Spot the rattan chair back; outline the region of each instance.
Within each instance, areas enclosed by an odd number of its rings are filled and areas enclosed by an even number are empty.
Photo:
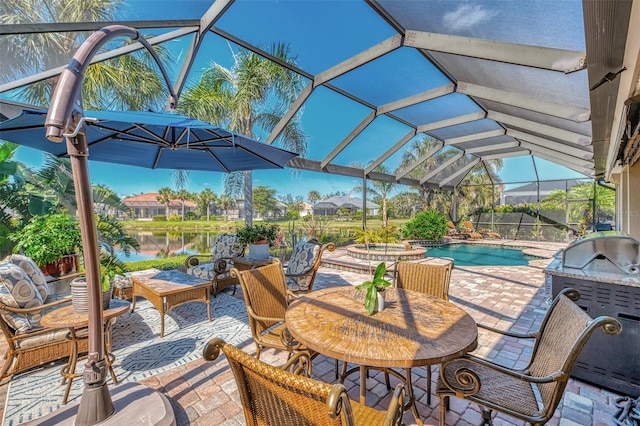
[[[342,384],[332,385],[270,365],[260,361],[237,348],[218,339],[214,339],[205,346],[203,357],[209,361],[217,358],[220,348],[225,353],[236,381],[247,425],[254,426],[273,425],[328,425],[332,426],[349,425],[397,425],[402,421],[404,391],[401,385],[397,387],[387,413],[358,404],[352,406],[345,388]]]
[[[448,297],[451,274],[454,264],[453,259],[439,259],[427,262],[399,262],[397,265],[395,284],[397,288],[401,288],[416,291],[443,299],[448,301]]]
[[[247,308],[251,331],[256,342],[268,347],[279,347],[277,342],[265,342],[262,335],[276,324],[284,322],[286,310],[288,306],[288,297],[286,280],[282,266],[278,259],[274,259],[272,264],[248,270],[240,271],[235,268],[231,270],[231,275],[239,279]],[[285,346],[281,343],[282,350]]]

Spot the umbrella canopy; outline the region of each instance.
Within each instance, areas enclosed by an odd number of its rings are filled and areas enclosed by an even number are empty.
[[[91,160],[156,169],[177,169],[226,172],[249,170],[283,168],[287,162],[298,154],[274,147],[214,126],[205,122],[172,112],[130,111],[85,111],[86,136]],[[19,117],[0,123],[0,139],[48,152],[59,157],[68,157],[66,143],[51,143],[45,136],[46,110],[24,110]]]

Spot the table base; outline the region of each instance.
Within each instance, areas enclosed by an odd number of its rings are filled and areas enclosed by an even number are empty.
[[[360,376],[359,399],[359,404],[366,404],[366,379],[368,374],[368,370],[376,370],[393,375],[402,382],[404,382],[407,389],[407,398],[408,400],[403,407],[404,411],[411,410],[418,425],[422,426],[423,423],[418,413],[413,390],[411,370],[406,370],[406,376],[390,368],[379,367],[358,366],[347,370],[347,365],[346,361],[343,365],[343,370],[339,381],[343,384],[346,377],[358,371]]]

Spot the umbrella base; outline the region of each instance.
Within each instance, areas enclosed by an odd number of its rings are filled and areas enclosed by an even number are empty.
[[[112,387],[110,392],[115,410],[114,414],[99,424],[102,425],[141,425],[172,426],[176,425],[174,413],[170,403],[163,394],[148,387],[137,383],[127,383],[118,386]],[[75,425],[79,401],[64,406],[60,409],[26,424],[31,425]]]

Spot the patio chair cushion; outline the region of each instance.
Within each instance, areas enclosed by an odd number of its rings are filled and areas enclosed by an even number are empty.
[[[130,278],[131,276],[148,274],[153,273],[161,272],[161,270],[156,268],[152,268],[133,272],[128,272],[124,275],[116,275],[112,278],[111,283],[113,287],[120,289],[132,288],[133,284]]]
[[[311,269],[314,265],[321,248],[321,245],[310,242],[301,242],[295,246],[285,272],[287,274],[301,274]],[[292,290],[306,290],[309,288],[311,281],[314,277],[310,274],[301,277],[287,278],[287,282]]]
[[[42,271],[32,259],[26,256],[18,254],[13,254],[5,257],[4,261],[7,261],[17,265],[23,269],[36,287],[41,296],[42,300],[46,300],[49,294],[49,290],[45,276]]]
[[[68,329],[54,329],[42,334],[36,334],[32,336],[19,339],[15,341],[16,347],[23,350],[31,348],[35,348],[46,345],[49,343],[60,341],[65,339],[69,333]],[[31,332],[35,330],[36,329],[28,330]]]
[[[233,262],[227,262],[226,272],[221,273],[217,273],[214,268],[215,264],[213,263],[208,263],[200,264],[194,267],[190,267],[187,269],[187,273],[201,279],[212,281],[215,279],[220,280],[230,277],[229,271],[233,266]]]
[[[15,308],[29,308],[43,305],[44,302],[40,295],[40,293],[25,271],[16,264],[9,262],[0,262],[0,301],[7,306]],[[20,314],[4,311],[2,315],[7,324],[15,330],[19,332],[24,332],[39,324],[41,312],[37,312],[33,314]]]
[[[236,235],[218,234],[215,239],[213,243],[212,252],[212,262],[222,258],[231,258],[240,256],[243,252],[243,248],[241,244],[240,244]]]

